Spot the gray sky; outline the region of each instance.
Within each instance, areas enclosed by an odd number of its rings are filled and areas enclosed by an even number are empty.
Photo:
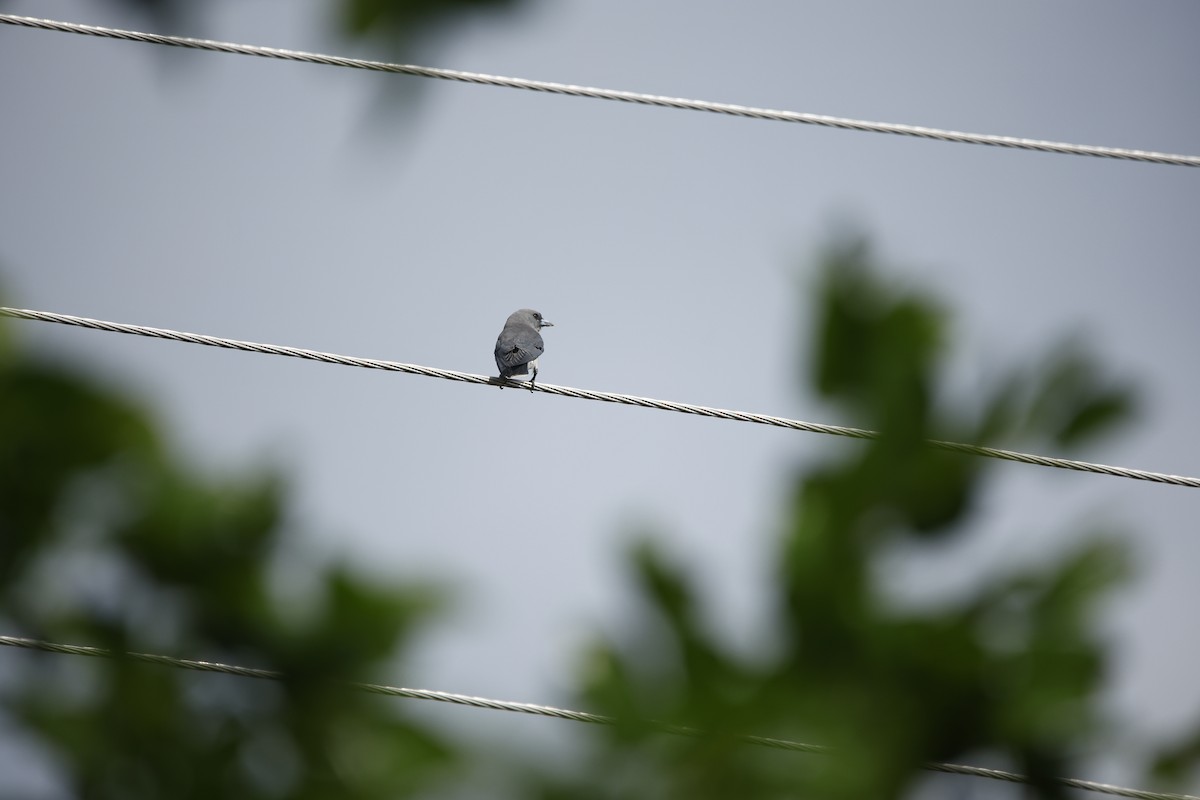
[[[9,305],[491,374],[493,341],[509,312],[528,305],[554,322],[541,363],[543,381],[845,424],[798,389],[799,355],[810,309],[799,290],[834,222],[850,221],[871,236],[896,279],[931,288],[955,311],[957,385],[1031,358],[1068,332],[1082,336],[1117,374],[1137,382],[1144,400],[1136,425],[1079,458],[1180,474],[1200,475],[1195,423],[1200,171],[845,132],[0,27],[0,262]],[[25,341],[65,355],[151,401],[188,457],[219,476],[255,462],[280,464],[294,479],[293,508],[306,537],[324,552],[349,556],[380,575],[444,578],[460,589],[460,603],[395,683],[532,702],[565,703],[579,646],[596,629],[621,627],[619,545],[649,525],[711,590],[712,612],[742,642],[761,632],[765,565],[790,471],[853,444],[802,433],[17,322]],[[513,18],[481,18],[420,57],[433,66],[961,130],[1195,154],[1200,152],[1200,5],[1193,2],[826,3],[586,2],[539,2]],[[1197,491],[1000,464],[978,534],[949,556],[892,563],[887,579],[906,595],[951,591],[986,569],[1061,553],[1081,526],[1131,529],[1139,569],[1136,583],[1113,603],[1105,624],[1117,656],[1110,704],[1124,731],[1087,777],[1106,778],[1121,756],[1200,719],[1200,643],[1196,638]],[[158,31],[294,49],[370,56],[330,37],[320,2],[221,2],[197,30]],[[104,3],[7,1],[0,11],[144,30],[151,24]],[[395,83],[420,84],[420,102],[371,124]]]

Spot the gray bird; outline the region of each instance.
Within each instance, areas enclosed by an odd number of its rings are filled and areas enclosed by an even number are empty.
[[[544,320],[541,313],[530,309],[520,309],[509,316],[497,340],[494,352],[496,362],[501,378],[530,375],[531,391],[538,372],[538,358],[544,351],[544,343],[539,331],[545,327],[552,327],[553,323]]]

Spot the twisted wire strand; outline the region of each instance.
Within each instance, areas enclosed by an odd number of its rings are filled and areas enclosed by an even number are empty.
[[[170,46],[392,73],[564,95],[722,114],[743,117],[962,143],[1200,168],[1200,156],[1184,155],[1142,150],[1076,144],[999,135],[972,133],[895,123],[876,122],[809,113],[788,111],[600,88],[411,65],[375,61],[235,43],[140,32],[0,13],[0,23],[23,27]]]
[[[542,705],[500,700],[433,690],[412,689],[372,683],[347,682],[347,688],[385,696],[441,702],[474,708],[513,712],[593,724],[610,725],[618,722],[614,717]],[[59,654],[106,658],[121,657],[158,665],[258,679],[282,680],[285,674],[277,671],[180,658],[163,655],[132,652],[120,653],[97,647],[64,644],[0,634],[0,645]],[[1080,779],[1056,778],[1055,783],[1067,787],[1140,800],[1200,800],[1197,796],[1135,789]],[[924,770],[1024,784],[1032,783],[1029,777],[1016,772],[942,762],[930,762],[921,766]],[[829,754],[830,747],[768,737],[747,735],[737,738],[744,743],[797,752]],[[662,732],[684,736],[704,736],[704,731],[681,726],[655,724]]]
[[[0,307],[0,316],[61,324],[89,329],[142,336],[243,351],[298,358],[332,364],[377,369],[475,384],[509,387],[567,397],[636,406],[727,420],[760,424],[795,430],[860,439],[875,439],[880,435],[874,431],[671,401],[657,400],[633,395],[582,389],[541,383],[535,384],[450,370],[376,359],[347,356],[307,349],[253,342],[35,310]],[[929,445],[943,450],[1021,463],[1200,489],[1200,478],[1183,476],[1026,453],[990,447],[930,439]]]

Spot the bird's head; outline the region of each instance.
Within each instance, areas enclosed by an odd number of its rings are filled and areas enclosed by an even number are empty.
[[[538,329],[546,327],[553,327],[554,324],[544,319],[540,312],[530,309],[522,309],[513,315],[514,318],[520,316],[521,320]]]

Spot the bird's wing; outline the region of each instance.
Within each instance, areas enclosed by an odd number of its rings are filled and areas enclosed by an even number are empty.
[[[503,332],[497,342],[495,356],[498,363],[506,367],[514,367],[529,363],[540,356],[544,351],[544,342],[538,331],[531,329],[513,331],[507,330]]]

